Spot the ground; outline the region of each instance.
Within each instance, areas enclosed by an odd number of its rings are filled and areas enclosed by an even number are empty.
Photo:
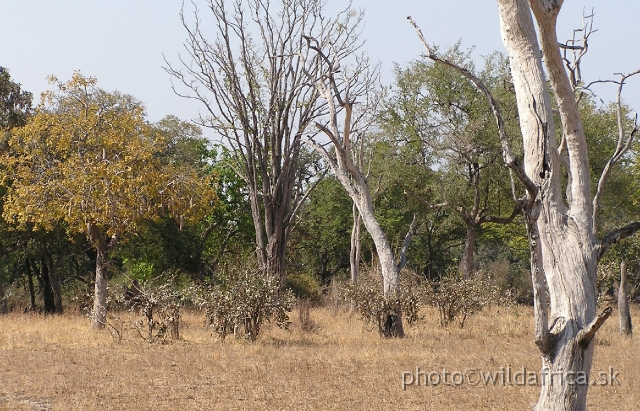
[[[530,307],[493,307],[469,319],[463,330],[457,327],[441,328],[437,326],[437,312],[425,310],[426,320],[418,325],[406,327],[407,338],[384,340],[349,312],[327,308],[312,309],[311,317],[317,327],[311,331],[302,331],[296,311],[292,315],[293,324],[287,332],[268,324],[254,344],[232,337],[220,342],[203,326],[204,316],[198,312],[185,314],[181,340],[167,344],[147,343],[133,330],[125,327],[123,340],[119,341],[107,330],[90,331],[88,319],[78,314],[46,317],[28,314],[11,314],[0,318],[0,410],[244,410],[248,409],[283,410],[420,410],[487,409],[498,410],[531,409],[537,398],[539,386],[518,386],[515,374],[524,370],[537,373],[541,367],[538,352],[532,341],[533,317]],[[597,335],[593,372],[618,373],[612,385],[590,387],[588,401],[589,409],[634,409],[640,402],[640,363],[637,358],[640,346],[637,338],[622,338],[617,332],[616,311]],[[505,384],[498,379],[496,385],[454,385],[450,377],[458,371],[476,379],[471,369],[505,374]],[[422,374],[420,386],[410,385],[403,388],[403,371],[406,383],[415,377],[417,366],[434,382],[441,377],[440,386],[425,386]],[[450,374],[447,386],[442,380],[445,369]],[[633,308],[632,317],[639,318],[640,310]]]

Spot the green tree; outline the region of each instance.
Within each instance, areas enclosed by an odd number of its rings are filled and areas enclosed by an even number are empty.
[[[21,85],[12,80],[7,68],[0,67],[0,152],[6,151],[7,145],[6,141],[11,130],[15,127],[19,127],[25,124],[30,113],[32,101],[32,93],[21,90]],[[0,255],[4,261],[7,256],[8,248],[15,248],[15,235],[9,235],[7,226],[4,221],[0,221]],[[0,275],[0,314],[7,313],[7,307],[2,278]],[[6,192],[5,181],[0,180],[0,210],[1,212],[3,202],[2,198]]]
[[[388,101],[382,116],[382,126],[386,134],[395,139],[399,145],[415,146],[414,155],[408,159],[425,158],[422,162],[423,167],[431,169],[433,177],[427,181],[430,185],[428,207],[435,208],[446,208],[456,213],[465,225],[466,235],[461,270],[468,277],[474,270],[474,255],[479,228],[486,223],[510,223],[519,214],[519,208],[515,207],[509,181],[508,171],[499,161],[502,154],[497,136],[498,132],[490,107],[481,91],[461,74],[427,60],[412,62],[407,69],[396,69],[396,85],[395,92]],[[498,54],[494,54],[485,59],[485,66],[480,77],[505,109],[503,113],[506,121],[515,130],[515,100],[506,58]],[[469,51],[462,51],[459,44],[442,54],[445,58],[474,72],[474,67]]]
[[[76,72],[70,81],[63,83],[51,77],[58,90],[46,92],[34,115],[28,123],[9,137],[9,154],[2,160],[9,164],[11,184],[7,195],[3,215],[8,222],[25,225],[30,223],[48,230],[52,229],[58,221],[64,221],[70,234],[85,233],[96,253],[95,291],[91,328],[105,327],[106,315],[108,254],[123,235],[135,228],[143,217],[165,212],[181,220],[196,217],[209,207],[215,196],[211,182],[201,178],[197,170],[179,166],[163,160],[162,156],[166,151],[165,140],[144,120],[144,106],[132,97],[118,93],[109,93],[96,87],[96,79],[84,77]]]
[[[21,126],[25,124],[31,109],[32,99],[32,93],[21,90],[21,85],[11,80],[11,77],[7,68],[0,67],[0,129],[4,132],[10,131],[12,128]]]
[[[340,270],[349,267],[349,260],[352,212],[351,207],[352,202],[339,182],[333,178],[325,178],[312,192],[307,203],[301,212],[299,222],[293,234],[293,245],[291,253],[297,264],[318,278],[323,286],[327,286],[335,274]]]

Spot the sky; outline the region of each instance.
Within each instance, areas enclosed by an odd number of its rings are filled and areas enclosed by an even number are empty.
[[[176,96],[172,91],[170,76],[163,70],[164,58],[176,64],[186,36],[179,17],[182,0],[5,0],[0,2],[0,36],[3,40],[0,49],[0,65],[9,69],[13,80],[22,84],[24,90],[33,92],[35,102],[39,102],[39,94],[48,88],[47,76],[55,75],[62,81],[68,80],[76,69],[85,75],[97,77],[100,88],[132,95],[145,104],[149,120],[156,121],[171,113],[185,120],[196,118],[200,110],[198,102]],[[475,46],[477,58],[497,50],[504,51],[500,35],[496,1],[464,0],[353,0],[353,8],[365,10],[366,23],[362,35],[366,40],[365,49],[373,60],[381,63],[383,84],[390,85],[393,81],[394,64],[402,65],[420,57],[424,49],[406,18],[410,14],[421,28],[428,42],[446,48],[461,40],[464,47]],[[640,68],[640,3],[636,0],[567,0],[561,12],[558,31],[560,40],[570,38],[572,30],[581,26],[583,11],[596,13],[594,24],[599,31],[591,36],[590,49],[582,64],[585,80],[613,79],[616,72],[629,72]],[[629,80],[622,98],[640,112],[640,75]],[[616,94],[613,86],[599,86],[597,91],[604,100],[612,100]],[[349,4],[346,0],[328,0],[330,9],[339,9]]]

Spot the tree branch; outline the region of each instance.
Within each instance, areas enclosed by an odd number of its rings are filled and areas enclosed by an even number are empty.
[[[414,213],[413,218],[406,235],[401,249],[400,256],[400,260],[397,266],[399,271],[403,269],[407,262],[407,258],[406,255],[411,242],[412,238],[416,231],[417,225],[417,221],[416,216]]]
[[[640,231],[640,222],[633,222],[619,229],[613,231],[605,236],[601,241],[598,248],[598,260],[600,260],[603,256],[609,249],[612,245],[625,238],[629,237],[639,231]]]
[[[427,57],[435,62],[441,63],[457,71],[472,82],[486,97],[491,107],[498,129],[503,152],[503,159],[505,164],[508,168],[512,169],[518,178],[526,188],[531,198],[537,198],[538,188],[526,174],[522,165],[518,160],[511,149],[501,110],[497,102],[488,88],[481,80],[467,69],[459,66],[451,61],[438,57],[426,41],[420,29],[414,21],[411,16],[406,17],[414,27],[427,52]]]
[[[515,218],[515,217],[521,213],[521,204],[517,203],[514,206],[512,213],[509,217],[489,216],[484,216],[480,218],[479,223],[487,223],[506,224],[510,224]]]
[[[612,307],[607,307],[588,325],[584,328],[577,334],[576,338],[579,344],[584,348],[588,347],[589,344],[594,337],[596,333],[599,329],[609,317],[612,312]]]
[[[622,103],[621,99],[622,91],[626,79],[640,73],[640,69],[627,74],[620,74],[621,78],[618,84],[618,89],[616,99],[616,113],[618,129],[618,142],[615,150],[611,157],[605,166],[598,182],[596,193],[593,198],[592,225],[593,232],[597,232],[597,220],[605,184],[613,167],[631,147],[634,137],[638,130],[638,115],[636,114],[633,128],[627,137],[625,137],[624,122],[624,116],[622,110]]]

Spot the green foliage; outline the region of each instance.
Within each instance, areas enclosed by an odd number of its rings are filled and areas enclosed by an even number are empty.
[[[204,291],[204,302],[207,321],[219,338],[224,339],[228,334],[240,332],[252,343],[256,340],[264,322],[274,321],[279,327],[288,328],[290,323],[288,313],[293,309],[294,297],[289,291],[279,290],[279,282],[277,278],[264,274],[259,270],[243,267],[228,269],[226,274],[220,278],[220,283],[212,286]]]
[[[11,77],[7,68],[0,67],[0,132],[9,131],[15,127],[22,127],[26,122],[31,109],[32,99],[32,93],[21,90],[21,85],[11,80]]]
[[[299,262],[302,270],[309,275],[319,278],[322,285],[327,286],[330,280],[331,274],[335,267],[348,266],[350,248],[351,228],[353,223],[352,210],[352,203],[344,189],[334,177],[327,177],[319,183],[309,197],[308,201],[300,215],[300,221],[292,235],[290,257]]]
[[[322,290],[315,277],[307,272],[302,271],[300,272],[289,273],[285,279],[284,288],[290,290],[298,300],[305,300],[314,303],[319,303],[322,295]]]
[[[423,224],[410,249],[409,267],[423,273],[430,279],[444,274],[446,267],[458,263],[466,233],[465,226],[480,226],[482,218],[489,215],[502,216],[510,214],[513,208],[509,174],[501,162],[502,154],[494,118],[486,98],[473,83],[449,67],[426,60],[413,61],[405,68],[397,67],[395,85],[380,115],[382,136],[377,144],[372,176],[380,180],[380,191],[376,199],[376,208],[385,229],[395,234],[395,244],[400,244],[406,229],[414,212]],[[514,138],[518,136],[517,110],[507,59],[498,53],[485,57],[484,66],[479,75],[495,96],[503,108],[505,121]],[[472,71],[477,71],[471,57],[471,50],[464,50],[458,45],[439,54]]]

